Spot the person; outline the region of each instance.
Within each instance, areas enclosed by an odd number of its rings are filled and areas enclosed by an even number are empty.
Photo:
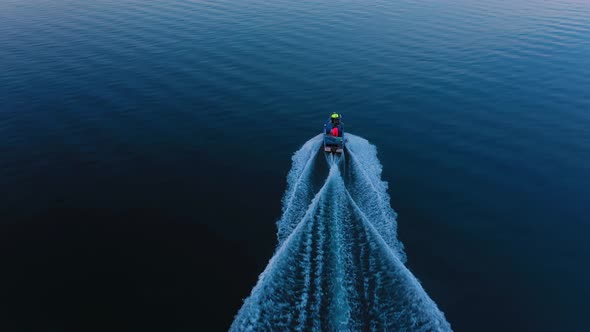
[[[335,112],[333,112],[330,117],[330,125],[325,125],[326,130],[326,134],[336,137],[338,137],[342,136],[342,132],[341,115]]]
[[[331,116],[331,123],[334,125],[338,125],[340,122],[340,114],[333,112]]]

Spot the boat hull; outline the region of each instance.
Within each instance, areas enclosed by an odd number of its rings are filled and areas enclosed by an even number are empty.
[[[324,137],[324,150],[325,152],[334,153],[343,153],[344,149],[344,141],[343,137],[338,137],[332,136],[325,134]]]

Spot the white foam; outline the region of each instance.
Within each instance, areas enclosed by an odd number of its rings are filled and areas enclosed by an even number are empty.
[[[322,187],[313,196],[311,182],[313,165],[321,144],[321,135],[313,138],[293,155],[293,167],[289,173],[287,189],[283,198],[283,215],[277,223],[279,230],[279,243],[275,252],[251,293],[236,316],[230,331],[302,331],[351,331],[361,330],[451,331],[450,326],[418,281],[404,265],[402,247],[396,237],[396,215],[389,205],[386,183],[381,180],[381,165],[376,155],[376,148],[367,141],[357,136],[347,134],[347,150],[350,157],[349,167],[345,167],[344,158],[329,156],[326,160],[330,166],[330,171]],[[341,174],[340,168],[345,169],[345,174]]]
[[[403,250],[403,244],[397,239],[397,224],[396,219],[397,215],[390,205],[390,197],[387,192],[389,184],[381,179],[382,166],[377,156],[377,151],[376,147],[363,138],[348,133],[346,136],[347,141],[346,146],[348,152],[351,158],[351,166],[348,170],[352,180],[348,182],[348,188],[354,200],[367,218],[390,247],[395,250],[401,260],[405,262],[405,254]]]
[[[281,219],[277,222],[278,232],[279,244],[283,242],[296,226],[296,223],[302,218],[306,211],[308,206],[312,188],[310,179],[313,169],[313,165],[319,149],[323,141],[322,139],[323,135],[319,134],[308,141],[297,151],[294,154],[292,158],[292,167],[287,176],[287,188],[283,196],[283,213]]]

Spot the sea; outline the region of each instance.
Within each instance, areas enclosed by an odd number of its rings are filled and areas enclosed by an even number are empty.
[[[255,303],[266,276],[279,283],[281,274],[262,273],[277,264],[285,269],[316,261],[314,246],[303,260],[280,258],[286,236],[305,228],[305,218],[289,220],[293,228],[281,233],[294,183],[289,176],[298,170],[298,152],[314,143],[332,112],[341,113],[345,134],[352,138],[346,161],[362,160],[350,172],[368,171],[380,190],[374,201],[359,202],[348,183],[327,172],[330,160],[317,148],[307,177],[318,180],[304,208],[316,192],[323,212],[342,216],[354,213],[375,240],[359,245],[366,256],[390,267],[374,275],[363,270],[368,284],[398,268],[421,300],[433,307],[444,331],[588,331],[590,311],[590,42],[590,2],[583,0],[396,0],[152,0],[4,0],[0,2],[0,269],[0,331],[218,331],[239,330],[238,319],[258,319],[259,330],[272,330],[272,323],[246,314],[265,311]],[[351,304],[355,297],[343,295],[351,309],[340,330],[393,330],[367,312],[355,322],[355,306],[371,309],[372,301]],[[282,310],[298,313],[293,330],[337,330],[329,321],[316,322],[300,303],[307,295],[288,300]],[[388,211],[391,233],[380,233],[371,226],[371,202]],[[338,218],[327,221],[317,214],[306,237],[332,229],[347,233]],[[397,303],[393,297],[405,284],[391,282],[379,301]],[[342,236],[341,246],[354,246],[356,236]],[[355,183],[357,194],[376,188]],[[323,178],[334,188],[319,193]],[[335,270],[345,257],[328,261]],[[407,330],[429,330],[423,326],[408,325]],[[342,269],[339,282],[345,282],[348,274]],[[338,251],[322,240],[336,258]],[[324,275],[303,269],[302,275]]]

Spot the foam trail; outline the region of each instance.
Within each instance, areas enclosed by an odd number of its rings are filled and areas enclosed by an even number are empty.
[[[367,218],[373,225],[389,246],[396,251],[401,260],[405,262],[406,257],[403,248],[403,244],[397,239],[397,224],[396,219],[397,215],[394,210],[390,207],[390,197],[387,192],[388,187],[388,183],[381,179],[382,166],[377,157],[377,152],[376,147],[363,138],[350,134],[346,134],[347,142],[346,146],[352,163],[352,167],[348,168],[348,175],[352,178],[348,182],[348,188],[352,197]]]
[[[349,158],[326,158],[330,168],[325,182],[312,197],[312,167],[321,143],[321,136],[313,138],[294,154],[293,167],[288,177],[288,187],[283,200],[283,217],[278,221],[280,245],[232,323],[229,331],[451,331],[450,327],[443,314],[429,297],[418,281],[404,265],[402,247],[396,237],[395,213],[389,206],[387,184],[380,179],[381,166],[376,156],[376,149],[365,140],[347,133]]]
[[[287,188],[283,197],[283,211],[281,219],[277,222],[279,243],[282,243],[293,230],[297,223],[303,216],[307,209],[312,193],[312,188],[310,178],[313,169],[313,165],[319,149],[322,144],[322,135],[320,134],[307,141],[292,157],[293,165],[287,177]]]

